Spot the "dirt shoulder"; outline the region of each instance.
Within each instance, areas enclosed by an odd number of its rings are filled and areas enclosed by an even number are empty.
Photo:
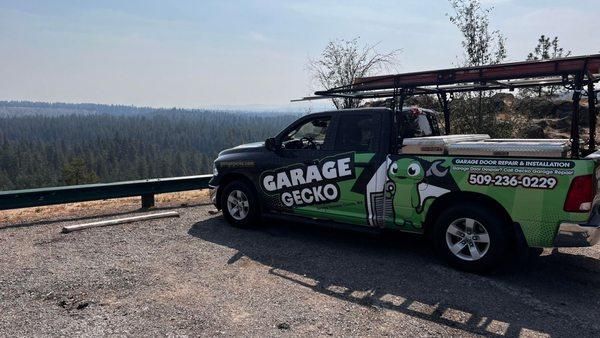
[[[15,226],[22,226],[40,224],[45,224],[59,221],[76,220],[82,220],[93,217],[110,216],[140,211],[141,205],[141,197],[132,197],[130,198],[124,198],[83,202],[27,208],[0,211],[0,228]],[[155,207],[160,209],[202,205],[210,204],[209,194],[209,190],[196,190],[194,191],[188,191],[155,195]]]
[[[211,215],[212,206],[180,207],[169,206],[181,214],[181,218],[163,219],[60,234],[62,226],[81,222],[76,220],[6,226],[0,229],[0,332],[5,336],[58,335],[97,335],[280,336],[332,335],[337,336],[599,336],[600,328],[596,317],[600,299],[600,251],[598,247],[550,252],[522,267],[504,270],[485,276],[463,273],[449,268],[432,254],[429,246],[417,237],[400,235],[382,237],[288,224],[270,224],[254,231],[230,228],[220,215]],[[132,200],[130,213],[139,207],[139,200]],[[128,206],[111,213],[124,214]],[[117,216],[87,217],[96,220]]]

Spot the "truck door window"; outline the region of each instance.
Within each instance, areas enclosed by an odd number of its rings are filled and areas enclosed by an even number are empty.
[[[377,151],[378,143],[377,138],[380,128],[380,124],[377,117],[370,114],[352,115],[349,114],[340,116],[334,150],[345,151],[374,152]]]
[[[283,148],[288,149],[321,149],[325,141],[330,121],[330,117],[320,117],[308,121],[295,128],[284,137],[282,141]]]

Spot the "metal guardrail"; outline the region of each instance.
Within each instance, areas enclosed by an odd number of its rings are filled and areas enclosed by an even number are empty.
[[[7,191],[0,192],[0,210],[4,210],[20,208],[88,201],[138,196],[142,197],[142,208],[148,208],[154,206],[154,194],[184,191],[208,188],[208,183],[213,175],[199,175],[192,176],[150,179],[99,184],[92,184],[45,188]]]

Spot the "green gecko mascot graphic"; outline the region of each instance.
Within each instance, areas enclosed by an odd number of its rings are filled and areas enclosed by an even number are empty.
[[[422,181],[424,177],[424,169],[417,160],[410,158],[402,158],[390,165],[388,172],[388,177],[395,185],[393,192],[394,224],[398,226],[414,226],[420,223],[420,217],[417,209],[420,204],[420,199],[418,187],[418,183]]]
[[[456,183],[449,173],[449,168],[442,167],[443,160],[437,160],[432,163],[428,161],[415,157],[402,157],[390,164],[387,174],[389,181],[386,187],[386,198],[392,199],[394,212],[393,221],[393,225],[401,227],[409,227],[421,229],[423,220],[422,213],[424,209],[426,200],[430,198],[436,198],[448,192],[458,190]]]

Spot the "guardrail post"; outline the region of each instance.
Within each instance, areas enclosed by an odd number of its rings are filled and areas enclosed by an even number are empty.
[[[151,208],[155,206],[155,201],[154,194],[145,194],[141,195],[142,208],[145,209]]]

